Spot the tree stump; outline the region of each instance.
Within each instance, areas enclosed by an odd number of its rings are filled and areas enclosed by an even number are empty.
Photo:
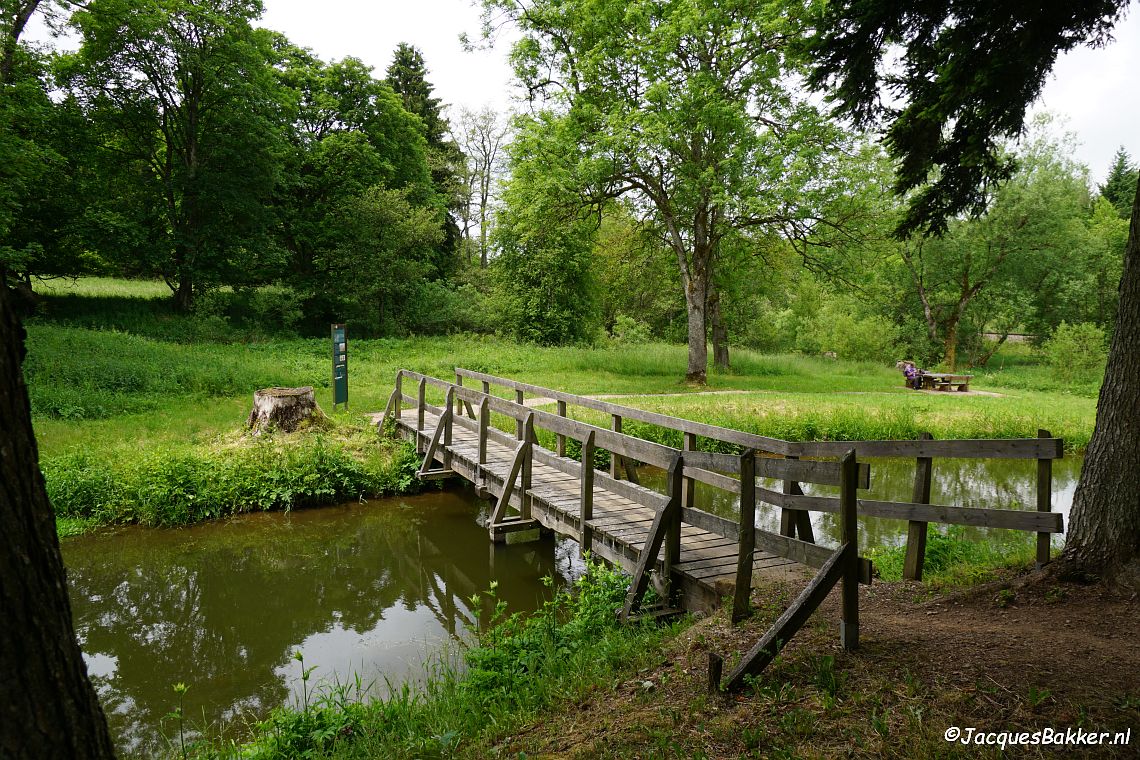
[[[288,433],[294,432],[307,420],[323,420],[325,414],[316,403],[313,387],[289,388],[273,387],[256,391],[254,395],[254,404],[247,421],[247,426],[257,435],[269,428]]]

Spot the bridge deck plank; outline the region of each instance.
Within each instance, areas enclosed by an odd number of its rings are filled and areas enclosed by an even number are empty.
[[[595,480],[593,518],[589,523],[595,533],[595,540],[635,558],[644,544],[655,514],[652,508],[606,489]],[[736,541],[683,522],[681,533],[681,554],[676,570],[699,584],[723,592],[723,583],[735,582],[737,551]],[[451,445],[441,446],[436,459],[449,455],[460,463],[455,471],[468,479],[482,477],[489,490],[497,494],[510,470],[516,447],[514,431],[488,437],[484,464],[478,465],[479,440],[477,432],[460,424],[453,424]],[[577,476],[544,462],[533,461],[530,494],[540,520],[555,517],[555,530],[577,538],[580,503],[580,481]],[[418,414],[414,408],[404,408],[396,419],[398,430],[403,437],[415,441]],[[755,570],[795,566],[794,562],[768,553],[756,552],[754,566]],[[425,413],[424,429],[418,431],[424,450],[435,432],[439,418],[430,410]],[[574,460],[563,459],[561,466],[578,467]],[[754,572],[753,583],[759,582],[760,575]]]

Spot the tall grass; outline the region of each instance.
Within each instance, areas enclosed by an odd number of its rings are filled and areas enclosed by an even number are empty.
[[[965,535],[963,526],[946,526],[944,530],[931,526],[928,530],[923,577],[924,582],[935,587],[957,587],[981,583],[993,579],[997,569],[1006,567],[1017,568],[1030,565],[1035,557],[1035,536],[1011,531],[1005,540],[980,541]],[[881,579],[885,581],[898,581],[902,579],[906,552],[906,546],[870,548],[867,553]]]
[[[419,461],[411,445],[379,441],[363,432],[351,438],[318,434],[300,437],[266,436],[253,441],[236,441],[210,448],[160,447],[108,456],[100,452],[81,452],[45,459],[42,463],[48,494],[58,519],[62,520],[61,532],[77,532],[95,525],[124,524],[175,526],[251,511],[287,510],[415,490],[418,484],[415,474]]]

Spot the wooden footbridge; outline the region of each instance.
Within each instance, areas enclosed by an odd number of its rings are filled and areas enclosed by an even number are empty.
[[[487,527],[491,540],[504,541],[509,534],[539,529],[574,538],[587,551],[631,572],[632,580],[621,616],[666,616],[682,610],[709,610],[731,596],[734,622],[748,616],[750,589],[772,570],[814,571],[814,576],[791,606],[723,683],[729,689],[763,668],[838,583],[842,589],[841,643],[848,649],[858,645],[858,583],[871,583],[871,562],[858,557],[858,514],[906,519],[911,523],[907,565],[910,577],[920,577],[928,521],[1038,531],[1039,560],[1048,561],[1049,534],[1061,531],[1061,515],[1049,511],[1050,461],[1061,456],[1062,442],[1048,437],[1008,441],[891,441],[794,443],[667,416],[459,368],[452,382],[405,370],[399,372],[381,424],[394,423],[397,434],[413,442],[423,457],[421,479],[462,477],[495,502]],[[937,456],[1038,458],[1038,512],[929,505],[931,460]],[[912,456],[917,460],[913,503],[859,500],[857,490],[869,488],[870,468],[858,456]],[[739,503],[738,520],[731,520],[694,508],[696,482],[732,493]],[[840,513],[841,545],[833,549],[815,544],[808,511]],[[623,420],[633,420],[679,433],[681,449],[622,433]],[[780,507],[783,515],[780,534],[758,529],[755,523],[757,501]],[[636,463],[653,465],[667,472],[665,494],[638,484]],[[608,429],[568,417],[570,405],[609,415]],[[805,496],[801,483],[838,487],[838,496]],[[593,462],[599,449],[610,453],[609,473],[580,463]],[[698,451],[700,438],[711,442],[705,448],[736,449],[736,455]],[[710,659],[710,683],[721,684],[719,658]],[[651,584],[661,602],[652,608],[641,605]],[[527,406],[527,393],[533,405],[556,405],[556,413]],[[780,492],[764,486],[773,480],[783,483]],[[514,393],[514,401],[491,392],[500,392]],[[414,382],[415,396],[404,392]]]

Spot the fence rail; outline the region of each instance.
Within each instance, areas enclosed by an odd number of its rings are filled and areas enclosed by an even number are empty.
[[[611,429],[589,426],[596,432],[595,445],[612,452],[610,478],[618,479],[622,466],[632,475],[631,459],[668,469],[667,453],[631,443],[622,431],[626,419],[681,431],[685,456],[681,494],[682,509],[693,507],[695,482],[731,491],[740,470],[711,465],[711,460],[696,456],[700,437],[756,451],[756,477],[783,481],[782,493],[757,483],[756,499],[781,509],[781,534],[813,543],[809,512],[840,513],[840,498],[804,495],[800,483],[809,482],[838,486],[837,476],[825,483],[816,480],[821,463],[804,457],[838,459],[853,449],[858,462],[859,487],[866,489],[869,476],[868,458],[913,458],[915,462],[914,488],[909,503],[857,498],[858,515],[907,521],[908,531],[904,578],[918,580],[922,578],[928,523],[1020,530],[1037,534],[1037,564],[1049,562],[1051,534],[1064,532],[1062,515],[1052,511],[1052,460],[1064,457],[1064,441],[1040,429],[1037,438],[937,440],[925,432],[916,440],[794,442],[768,437],[639,409],[457,367],[455,386],[466,380],[482,383],[482,396],[491,396],[495,410],[516,418],[527,397],[549,400],[557,404],[557,413],[540,412],[551,417],[567,418],[571,405],[611,415]],[[1005,509],[931,504],[931,482],[934,459],[1016,459],[1037,461],[1035,509]],[[576,437],[580,427],[557,433],[559,455],[565,453],[565,437]],[[491,395],[492,386],[515,392],[514,404]],[[432,379],[432,384],[445,390],[449,383]],[[460,396],[470,401],[469,391],[462,389]]]

